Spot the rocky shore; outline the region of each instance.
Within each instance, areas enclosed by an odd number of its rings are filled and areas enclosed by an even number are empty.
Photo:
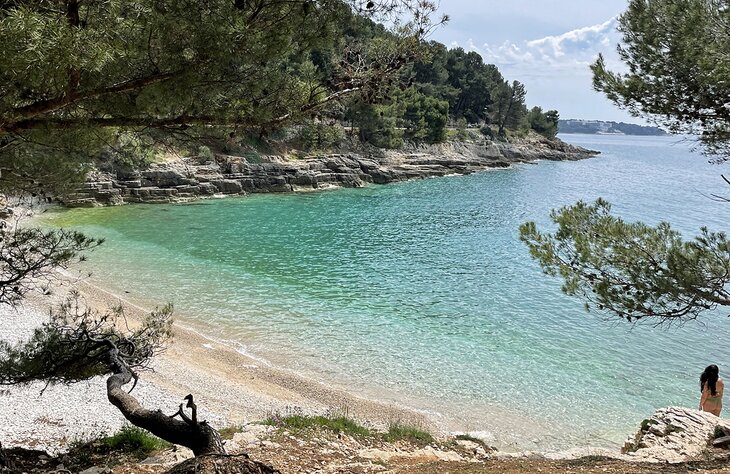
[[[155,164],[144,170],[127,170],[95,171],[90,174],[85,185],[63,200],[67,207],[87,207],[128,203],[156,203],[177,202],[218,195],[243,195],[253,193],[291,192],[324,189],[334,187],[359,187],[372,183],[379,184],[456,174],[467,174],[491,168],[507,168],[514,164],[546,160],[560,161],[586,159],[599,153],[554,140],[531,136],[509,143],[485,141],[481,142],[454,142],[395,151],[374,149],[336,154],[311,155],[300,159],[289,159],[280,155],[256,155],[252,157],[217,155],[213,157],[188,157]]]
[[[143,459],[123,452],[109,452],[95,448],[95,442],[72,447],[70,451],[54,458],[41,451],[9,449],[6,454],[19,472],[78,472],[82,474],[181,473],[245,473],[318,474],[357,473],[364,474],[387,473],[439,473],[483,474],[497,472],[512,474],[534,472],[634,473],[647,474],[699,472],[714,473],[727,473],[728,451],[712,447],[713,431],[724,431],[728,424],[717,417],[694,410],[673,407],[659,410],[643,424],[652,426],[651,430],[640,429],[635,440],[644,447],[633,446],[627,455],[605,450],[584,449],[574,453],[499,453],[478,439],[464,436],[429,440],[407,439],[389,440],[377,435],[349,433],[316,426],[300,427],[272,424],[250,423],[229,428],[223,432],[227,456],[192,458],[192,451],[178,447],[151,453]]]

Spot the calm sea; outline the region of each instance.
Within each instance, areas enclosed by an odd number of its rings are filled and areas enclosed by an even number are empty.
[[[730,370],[730,321],[724,312],[708,315],[700,321],[669,329],[615,323],[600,314],[583,312],[581,301],[561,295],[558,280],[544,276],[518,239],[518,225],[532,219],[549,228],[549,210],[582,199],[608,198],[617,213],[630,220],[669,221],[689,237],[703,224],[713,230],[725,230],[730,219],[730,205],[710,199],[710,193],[730,194],[719,175],[728,169],[710,163],[676,138],[565,135],[566,141],[602,151],[599,157],[578,162],[545,162],[474,174],[355,189],[291,195],[259,195],[175,205],[133,205],[114,208],[71,210],[46,214],[45,220],[54,225],[72,227],[108,240],[87,263],[95,282],[145,301],[173,302],[184,319],[270,362],[365,396],[419,408],[440,417],[455,429],[482,433],[503,448],[550,450],[578,446],[616,446],[656,408],[673,404],[697,406],[699,373],[710,362]]]

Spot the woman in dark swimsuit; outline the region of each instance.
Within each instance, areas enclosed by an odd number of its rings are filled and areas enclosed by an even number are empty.
[[[699,409],[713,414],[719,416],[722,409],[722,399],[724,388],[724,383],[719,377],[719,368],[715,365],[710,365],[705,369],[700,378],[701,394]]]

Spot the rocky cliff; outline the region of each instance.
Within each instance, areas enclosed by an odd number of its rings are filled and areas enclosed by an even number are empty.
[[[239,195],[252,193],[288,192],[323,189],[330,187],[359,187],[370,183],[383,184],[392,182],[453,174],[467,174],[490,168],[505,168],[515,163],[530,162],[538,160],[576,160],[594,156],[596,152],[573,146],[557,140],[551,141],[534,136],[509,143],[481,142],[453,143],[416,147],[395,152],[373,149],[360,152],[309,156],[302,159],[287,159],[278,155],[258,156],[254,159],[239,156],[217,155],[212,160],[199,157],[189,157],[152,165],[144,170],[129,170],[93,171],[84,186],[63,200],[69,207],[112,205],[134,202],[175,202],[216,195]]]

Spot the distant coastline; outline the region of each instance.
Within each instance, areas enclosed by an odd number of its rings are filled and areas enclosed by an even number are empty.
[[[666,131],[658,127],[650,126],[646,126],[621,122],[575,119],[560,119],[558,125],[559,129],[559,133],[580,134],[613,135],[653,136],[664,136],[669,135]]]

